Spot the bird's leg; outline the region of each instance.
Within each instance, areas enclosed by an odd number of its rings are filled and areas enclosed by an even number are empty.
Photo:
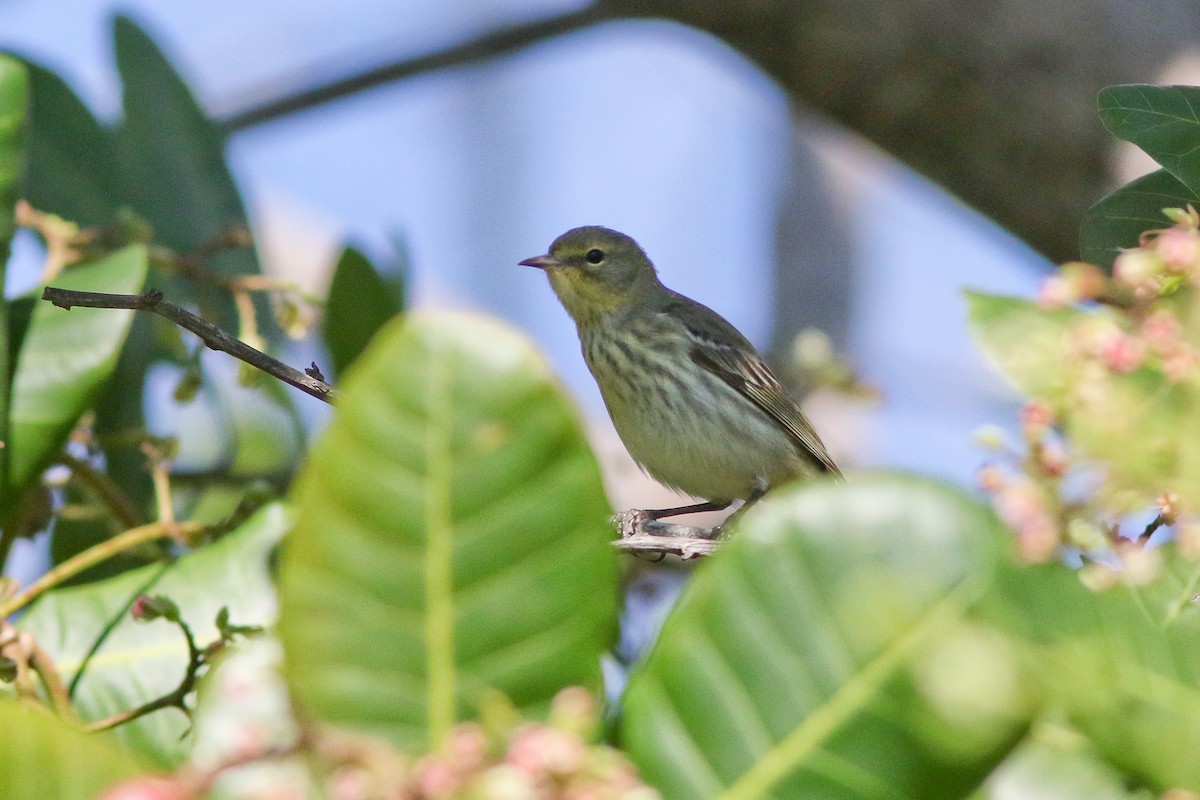
[[[720,536],[726,528],[730,526],[750,507],[765,495],[767,490],[764,486],[755,489],[739,508],[718,525],[710,531],[710,538],[716,538]]]
[[[724,510],[732,503],[726,502],[710,501],[691,505],[666,509],[630,510],[614,516],[613,520],[623,539],[642,534],[670,537],[675,536],[687,538],[711,538],[708,529],[659,521],[661,518],[693,513]]]
[[[667,517],[703,512],[723,510],[731,505],[731,501],[721,502],[710,501],[686,506],[663,509],[656,509],[645,510],[641,512],[646,519],[657,520]]]

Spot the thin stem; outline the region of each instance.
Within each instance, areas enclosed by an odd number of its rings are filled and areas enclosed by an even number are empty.
[[[203,528],[197,523],[167,524],[156,522],[129,530],[79,553],[54,567],[31,584],[22,593],[0,603],[0,619],[4,619],[27,605],[43,593],[100,562],[145,543],[178,535],[184,536],[194,534]]]
[[[95,732],[108,730],[163,708],[175,707],[186,713],[185,698],[195,687],[200,669],[204,664],[204,654],[196,645],[194,637],[188,625],[180,619],[176,624],[184,635],[188,646],[189,658],[185,673],[179,685],[169,693],[132,709],[120,712],[88,724],[84,729],[89,732]]]
[[[29,665],[38,675],[58,715],[72,722],[78,721],[72,705],[70,696],[52,659],[30,635],[30,642]]]
[[[130,309],[155,313],[194,333],[211,349],[225,352],[264,372],[285,382],[318,399],[331,403],[336,393],[333,387],[277,360],[237,339],[206,320],[163,300],[162,292],[152,289],[141,295],[130,295],[75,291],[46,287],[41,297],[64,309],[75,307]]]
[[[69,468],[73,476],[95,493],[118,521],[123,529],[133,528],[146,523],[136,506],[126,493],[105,473],[94,468],[88,461],[76,457],[64,451],[58,458],[59,463]]]

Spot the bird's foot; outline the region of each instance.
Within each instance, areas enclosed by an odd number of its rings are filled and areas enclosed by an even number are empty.
[[[686,559],[714,552],[718,544],[717,538],[720,534],[721,525],[712,529],[664,522],[654,517],[653,512],[632,509],[611,518],[621,537],[612,544],[618,548],[635,552],[646,552],[678,555]]]

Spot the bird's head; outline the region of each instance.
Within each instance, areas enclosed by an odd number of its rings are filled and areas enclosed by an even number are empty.
[[[586,324],[606,314],[652,298],[662,288],[653,265],[640,246],[629,236],[601,226],[586,226],[570,230],[558,237],[552,244],[548,254],[523,260],[520,264],[543,269],[564,307],[577,323]]]

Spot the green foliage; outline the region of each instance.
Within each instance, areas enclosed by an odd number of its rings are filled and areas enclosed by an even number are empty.
[[[28,74],[20,64],[7,56],[0,55],[0,528],[4,525],[7,513],[3,498],[9,485],[11,453],[9,452],[12,374],[17,342],[23,336],[4,291],[11,240],[15,233],[15,209],[25,162],[26,119],[28,100]]]
[[[1114,260],[1122,250],[1136,247],[1142,232],[1163,226],[1162,208],[1184,208],[1189,205],[1200,206],[1200,198],[1168,171],[1160,169],[1135,180],[1108,195],[1089,208],[1082,221],[1080,232],[1080,253],[1083,260],[1110,270]]]
[[[8,244],[15,231],[14,208],[17,200],[25,163],[26,118],[28,99],[28,75],[22,65],[9,57],[0,55],[0,261],[6,261]]]
[[[49,716],[6,700],[0,700],[0,751],[5,754],[0,760],[0,796],[7,798],[53,798],[57,800],[93,800],[112,785],[139,772],[140,766],[133,757],[105,741],[70,728]]]
[[[1099,94],[1097,104],[1101,119],[1110,133],[1139,147],[1164,168],[1116,190],[1090,208],[1081,225],[1080,241],[1082,258],[1103,267],[1110,267],[1119,250],[1136,246],[1141,232],[1162,226],[1161,209],[1200,205],[1200,151],[1195,147],[1200,140],[1200,88],[1181,86],[1121,85],[1108,87]]]
[[[599,687],[599,658],[614,632],[617,595],[615,558],[607,543],[607,508],[597,468],[569,403],[530,344],[507,328],[475,316],[419,314],[394,321],[377,336],[344,388],[338,411],[292,491],[297,521],[282,566],[280,634],[287,652],[287,673],[298,702],[317,717],[377,733],[408,747],[436,746],[455,721],[473,716],[488,691],[500,690],[526,711],[543,707],[560,687],[573,683]]]
[[[6,515],[50,460],[60,451],[72,427],[111,376],[132,320],[133,311],[79,308],[68,313],[47,303],[39,303],[34,310],[14,368],[9,451],[9,485],[0,488],[0,520]],[[57,287],[82,291],[139,292],[146,277],[147,259],[144,246],[129,246],[92,263],[70,269],[54,281]]]
[[[196,660],[182,627],[202,646],[279,622],[245,652],[258,677],[204,686],[206,739],[194,755],[185,715],[165,708],[92,738],[4,701],[0,708],[0,792],[27,797],[89,797],[139,769],[133,757],[188,779],[248,745],[303,750],[272,784],[315,793],[331,778],[378,779],[440,796],[567,782],[643,792],[622,755],[592,744],[602,658],[615,633],[620,561],[609,544],[608,504],[574,410],[531,345],[502,325],[469,315],[416,313],[402,318],[404,291],[349,247],[338,261],[321,330],[338,376],[348,373],[331,421],[296,480],[290,481],[305,438],[287,389],[249,389],[211,375],[172,326],[121,310],[57,309],[29,298],[0,299],[0,379],[13,373],[11,415],[0,391],[0,520],[39,485],[39,476],[87,409],[98,412],[90,484],[73,473],[54,525],[56,559],[103,542],[131,516],[164,519],[145,469],[143,399],[148,368],[164,361],[193,370],[180,437],[222,429],[206,452],[172,475],[171,500],[190,530],[223,516],[249,492],[269,495],[290,482],[293,510],[272,502],[219,540],[116,577],[48,591],[16,625],[42,645],[72,688],[74,711],[87,723],[172,695]],[[1200,714],[1200,613],[1192,602],[1199,580],[1200,519],[1193,548],[1133,552],[1103,534],[1102,523],[1153,498],[1182,536],[1200,499],[1200,354],[1200,215],[1160,210],[1200,202],[1200,89],[1124,86],[1100,94],[1101,117],[1113,133],[1144,148],[1163,168],[1096,203],[1080,228],[1084,257],[1114,271],[1111,279],[1077,263],[1038,301],[970,294],[971,328],[987,358],[1034,404],[1024,429],[1026,479],[997,501],[1001,518],[962,492],[914,477],[869,475],[775,492],[741,518],[736,535],[695,576],[648,659],[637,668],[615,714],[621,743],[666,799],[1070,796],[1139,799],[1176,787],[1200,792],[1192,731]],[[225,139],[155,43],[125,17],[116,19],[113,38],[123,90],[123,120],[103,126],[54,73],[0,57],[0,212],[11,212],[23,167],[22,112],[29,91],[28,198],[37,210],[63,216],[61,244],[92,256],[53,281],[65,288],[132,294],[151,284],[230,331],[269,330],[260,293],[256,316],[237,315],[230,279],[259,270],[252,248],[225,251],[216,234],[247,219],[224,155]],[[1084,499],[1061,496],[1065,460],[1047,457],[1057,435],[1103,474]],[[1012,553],[1050,560],[1070,540],[1092,559],[1079,576],[1058,563],[1023,565]],[[249,684],[270,697],[222,720],[220,709]],[[292,521],[278,578],[278,620],[272,558]],[[1028,534],[1050,530],[1050,550],[1029,549]],[[0,248],[8,246],[12,213],[0,213]],[[436,789],[439,775],[462,779],[455,790]],[[118,506],[129,497],[134,513],[95,515]],[[287,305],[302,295],[272,288]],[[16,673],[10,648],[0,668]]]
[[[323,329],[323,334],[332,358],[335,375],[342,376],[347,368],[362,352],[373,335],[391,318],[402,311],[404,302],[403,283],[386,280],[361,252],[351,247],[346,247],[337,263],[329,292]]]
[[[622,738],[644,775],[668,798],[963,797],[1003,763],[1031,724],[1047,715],[1065,715],[1110,763],[1149,786],[1200,788],[1200,770],[1186,753],[1200,701],[1200,611],[1180,608],[1177,593],[1091,592],[1062,565],[1019,566],[1006,554],[1009,535],[993,516],[955,490],[908,478],[865,475],[846,485],[826,484],[779,494],[744,516],[737,539],[698,575],[667,622],[654,651],[627,689]]]
[[[269,625],[276,620],[276,601],[267,571],[268,553],[276,546],[290,522],[283,506],[275,503],[260,510],[235,531],[167,566],[152,565],[126,572],[115,578],[57,591],[43,597],[20,621],[20,628],[33,633],[56,661],[65,681],[72,682],[86,661],[86,668],[74,691],[74,706],[84,721],[93,721],[145,703],[171,691],[181,682],[188,660],[186,641],[178,628],[164,620],[139,624],[128,611],[139,594],[163,595],[178,605],[201,646],[218,637],[217,618],[222,609],[238,625]],[[110,733],[148,762],[163,767],[177,765],[190,751],[189,722],[181,712],[166,709],[140,718]]]
[[[745,515],[734,542],[697,576],[666,624],[652,656],[631,681],[626,697],[622,738],[647,778],[670,798],[963,797],[991,770],[1026,726],[1028,700],[1015,676],[1010,644],[972,626],[972,610],[988,593],[1002,552],[1003,533],[994,517],[955,491],[911,479],[862,476],[848,485],[826,484],[780,494]]]

